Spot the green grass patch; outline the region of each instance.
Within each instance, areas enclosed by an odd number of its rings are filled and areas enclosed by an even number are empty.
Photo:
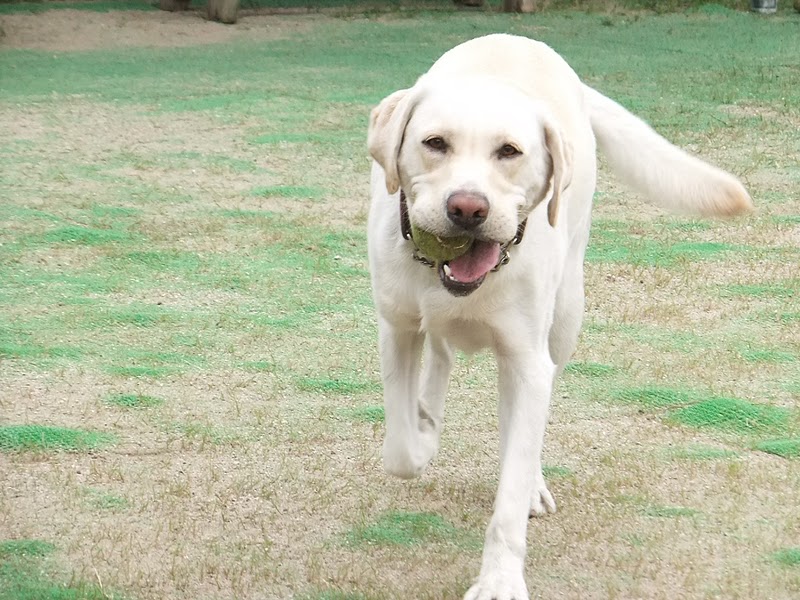
[[[668,231],[678,231],[682,233],[690,233],[703,232],[711,230],[712,226],[710,222],[701,220],[691,220],[677,219],[673,217],[666,217],[667,220],[659,221],[658,225]]]
[[[567,467],[561,466],[544,466],[542,469],[544,476],[549,479],[554,479],[566,477],[573,475],[573,471]]]
[[[167,272],[192,273],[200,269],[203,263],[199,255],[195,253],[175,250],[136,250],[110,258],[110,267],[117,266],[121,268],[137,268],[155,272]]]
[[[84,323],[87,328],[101,328],[119,326],[129,326],[145,328],[168,324],[178,320],[175,314],[161,306],[153,305],[136,304],[128,306],[101,309],[85,313]]]
[[[91,208],[89,213],[92,217],[112,223],[117,223],[124,219],[129,219],[141,215],[142,211],[136,208],[110,205],[104,205],[95,204]]]
[[[795,297],[800,289],[800,280],[789,280],[782,282],[775,282],[752,284],[741,284],[724,286],[723,291],[726,295],[762,298],[787,299]]]
[[[731,253],[743,251],[747,248],[724,243],[700,241],[678,241],[671,243],[661,241],[657,232],[640,233],[642,226],[638,224],[598,220],[593,227],[590,241],[586,254],[586,261],[596,263],[625,263],[642,266],[669,268],[689,262],[721,258]]]
[[[776,310],[776,306],[765,310],[759,311],[746,318],[755,321],[764,321],[773,323],[777,323],[780,325],[793,326],[799,322],[800,322],[800,311],[791,310],[789,311],[783,310],[783,307]]]
[[[662,387],[642,387],[640,388],[622,389],[613,394],[614,399],[621,402],[640,405],[649,408],[663,408],[668,407],[681,406],[689,404],[697,399],[697,394],[687,391]]]
[[[676,423],[698,428],[709,428],[729,432],[744,434],[754,434],[772,431],[781,431],[787,427],[790,415],[788,409],[766,405],[753,404],[742,400],[730,398],[713,398],[673,411],[670,415],[670,420]]]
[[[250,142],[254,144],[265,145],[290,143],[294,144],[299,143],[307,143],[334,142],[338,139],[333,134],[323,135],[316,133],[278,133],[276,134],[267,134],[258,136],[251,139]]]
[[[667,453],[670,458],[681,460],[699,461],[726,460],[737,458],[738,454],[733,451],[707,446],[690,446],[683,448],[670,449]]]
[[[0,562],[10,558],[43,557],[55,551],[55,546],[51,543],[40,540],[20,539],[22,540],[10,540],[0,541]]]
[[[275,330],[291,331],[299,328],[313,321],[315,309],[310,306],[304,310],[280,316],[275,315],[269,316],[257,314],[249,317],[254,323],[268,327]]]
[[[227,239],[225,245],[244,243],[237,251],[196,253],[167,251],[137,251],[110,256],[99,261],[95,268],[104,272],[125,273],[129,276],[118,284],[139,289],[160,286],[192,290],[219,290],[258,297],[260,309],[251,311],[252,320],[260,319],[277,327],[290,328],[297,326],[323,309],[350,306],[355,302],[371,305],[368,289],[368,273],[365,268],[364,235],[359,231],[331,231],[303,222],[293,222],[262,212],[255,218],[246,212],[238,212],[234,218],[215,211],[198,218],[209,231],[208,235]],[[163,311],[164,318],[183,319],[182,313]],[[313,293],[294,298],[300,291],[313,289]]]
[[[147,0],[100,0],[94,1],[90,0],[72,1],[27,1],[5,0],[0,3],[0,14],[31,13],[37,13],[52,10],[64,9],[83,10],[97,12],[108,12],[114,10],[126,10],[147,11],[154,10],[157,4]]]
[[[77,267],[66,271],[62,269],[55,271],[35,267],[23,269],[16,272],[12,269],[4,270],[0,260],[0,276],[4,279],[5,287],[2,291],[11,302],[17,302],[24,297],[30,302],[42,301],[45,297],[51,301],[58,301],[68,304],[78,304],[85,303],[88,296],[99,296],[129,289],[135,281],[131,277],[135,274],[119,269],[106,269],[101,258],[97,267]]]
[[[82,357],[83,353],[81,349],[68,347],[47,347],[33,343],[17,343],[6,340],[0,340],[0,358],[15,359],[29,359],[27,360],[42,358],[49,359],[71,359],[76,360]]]
[[[119,511],[129,508],[130,504],[126,498],[112,494],[106,493],[95,489],[89,488],[85,490],[86,494],[86,501],[89,506],[97,510],[110,511]]]
[[[306,377],[299,380],[297,384],[298,388],[303,391],[324,393],[342,395],[353,395],[368,392],[373,392],[380,389],[380,385],[376,382],[364,382],[335,378],[331,379],[327,378],[312,378]]]
[[[748,349],[740,352],[741,356],[749,362],[778,364],[794,362],[798,359],[793,353],[776,350],[758,350]]]
[[[121,377],[132,378],[159,378],[168,376],[177,373],[176,369],[168,367],[127,366],[109,366],[104,369],[109,374]]]
[[[118,595],[80,581],[71,581],[67,583],[61,583],[50,577],[49,561],[44,560],[56,552],[56,546],[50,542],[34,539],[16,539],[14,540],[0,540],[0,600],[112,600],[122,598]]]
[[[51,578],[43,564],[46,557],[55,551],[55,546],[51,543],[39,540],[0,540],[0,600],[113,600],[120,597],[98,587],[82,582],[59,583]]]
[[[109,494],[105,494],[92,498],[90,501],[90,505],[96,509],[110,511],[115,511],[127,509],[130,505],[129,501],[122,497]]]
[[[414,512],[390,512],[382,515],[375,523],[354,528],[344,536],[348,545],[361,546],[413,546],[434,543],[450,543],[460,546],[480,546],[480,537],[456,527],[446,521],[440,516],[432,513]]]
[[[787,225],[789,226],[800,225],[800,215],[775,215],[770,217],[773,222],[779,225]]]
[[[600,378],[607,377],[615,373],[616,369],[609,365],[591,362],[571,362],[566,365],[565,372],[571,374],[579,375],[592,378]]]
[[[107,397],[105,402],[110,405],[125,408],[137,409],[140,408],[149,408],[159,406],[163,404],[163,399],[152,396],[139,394],[114,394]]]
[[[260,197],[269,198],[275,197],[282,198],[311,199],[317,199],[322,195],[322,191],[317,188],[305,186],[293,186],[286,185],[282,186],[272,186],[256,187],[251,191],[251,195]]]
[[[706,349],[708,344],[707,340],[695,333],[685,330],[679,330],[663,327],[626,323],[590,322],[585,325],[584,332],[588,334],[597,334],[604,337],[611,336],[623,338],[626,343],[632,342],[641,345],[645,345],[660,352],[669,352],[692,353]]]
[[[267,210],[246,210],[238,209],[222,209],[217,212],[225,218],[239,220],[244,224],[253,226],[254,225],[259,227],[273,223],[282,216],[275,211]]]
[[[62,359],[77,360],[83,357],[83,351],[79,348],[68,346],[49,346],[37,341],[37,337],[32,330],[26,329],[0,327],[0,358],[26,360],[34,360]]]
[[[800,458],[800,438],[792,439],[777,439],[760,442],[755,446],[758,450],[786,458]]]
[[[667,518],[690,517],[700,514],[697,510],[685,507],[669,506],[649,506],[642,509],[642,514],[649,517],[662,518]]]
[[[791,548],[785,548],[773,553],[771,556],[773,560],[783,565],[794,567],[800,566],[800,547],[793,547]]]
[[[26,565],[1,565],[0,570],[0,600],[114,600],[122,597],[96,586],[85,583],[75,583],[61,584],[45,577],[32,566]]]
[[[384,422],[385,416],[384,406],[370,406],[365,407],[346,409],[342,409],[338,411],[341,416],[349,420],[360,422],[373,423],[380,423]]]
[[[369,600],[369,597],[357,592],[346,592],[338,590],[325,590],[311,593],[300,597],[299,600]]]
[[[107,230],[76,226],[70,226],[53,230],[44,234],[41,239],[48,244],[65,244],[91,246],[114,243],[129,240],[129,234],[115,230]]]
[[[240,367],[247,370],[259,372],[273,372],[277,366],[273,363],[268,361],[245,361],[240,364]]]
[[[203,357],[174,352],[155,352],[144,350],[119,350],[113,358],[113,363],[103,368],[109,374],[125,377],[140,378],[159,378],[183,372],[187,369],[199,368],[206,363]]]
[[[9,452],[32,451],[91,451],[113,443],[114,438],[111,434],[58,427],[35,425],[11,425],[0,427],[0,451]]]

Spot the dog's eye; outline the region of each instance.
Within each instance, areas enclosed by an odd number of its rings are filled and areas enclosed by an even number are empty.
[[[443,153],[448,150],[448,144],[442,137],[438,136],[433,136],[426,139],[423,143],[430,149],[436,152]]]
[[[522,154],[522,152],[515,146],[511,144],[505,144],[499,148],[497,152],[499,158],[505,159],[514,157]]]

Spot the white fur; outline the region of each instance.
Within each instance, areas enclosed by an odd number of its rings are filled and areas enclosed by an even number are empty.
[[[386,421],[383,455],[386,471],[404,478],[419,476],[437,453],[455,347],[471,352],[488,346],[498,362],[501,471],[493,515],[487,529],[480,575],[464,600],[527,600],[524,572],[527,517],[556,511],[542,474],[541,453],[553,382],[574,351],[582,319],[584,301],[582,264],[589,234],[591,203],[596,181],[595,136],[616,172],[655,202],[670,209],[727,215],[750,209],[749,195],[734,177],[679,150],[622,107],[583,84],[565,62],[546,45],[519,36],[495,35],[472,40],[447,52],[412,88],[395,92],[374,109],[370,121],[369,148],[374,160],[371,182],[372,202],[369,219],[369,257],[378,322]],[[481,239],[507,243],[523,219],[529,219],[521,245],[511,247],[511,263],[487,275],[483,285],[466,297],[455,297],[446,290],[436,273],[412,259],[413,244],[401,238],[397,190],[406,191],[411,220],[418,226],[444,236],[458,233],[446,215],[446,200],[452,192],[484,193],[490,204],[489,215],[478,231]],[[431,136],[440,136],[448,142],[448,152],[432,152],[423,142]],[[496,149],[506,143],[513,143],[522,153],[512,159],[499,159]]]

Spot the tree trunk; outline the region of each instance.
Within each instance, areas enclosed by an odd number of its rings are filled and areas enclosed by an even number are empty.
[[[167,11],[183,11],[188,9],[191,0],[159,0],[159,9]]]
[[[209,19],[219,21],[223,23],[230,24],[235,23],[238,15],[239,0],[208,0],[207,6]]]
[[[529,13],[534,12],[537,8],[538,0],[503,0],[503,8],[504,12],[510,12]]]

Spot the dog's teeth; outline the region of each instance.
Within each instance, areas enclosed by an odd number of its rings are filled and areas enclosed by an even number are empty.
[[[456,281],[455,277],[452,274],[451,268],[446,263],[443,265],[445,277],[450,281]]]

